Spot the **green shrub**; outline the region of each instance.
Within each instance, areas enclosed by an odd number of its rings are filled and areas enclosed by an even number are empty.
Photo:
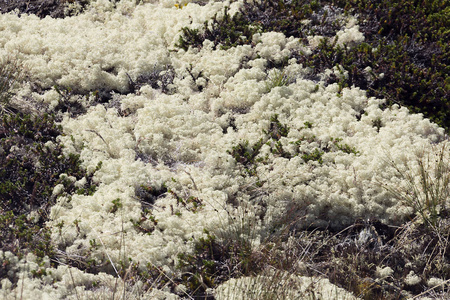
[[[187,51],[189,47],[201,48],[205,40],[211,40],[214,44],[214,49],[216,49],[220,44],[222,49],[228,49],[235,46],[250,43],[253,35],[258,31],[258,26],[250,26],[250,24],[239,12],[231,17],[228,11],[228,7],[225,7],[222,18],[219,19],[216,14],[210,22],[206,21],[202,29],[191,29],[187,27],[182,28],[182,33],[176,46]]]

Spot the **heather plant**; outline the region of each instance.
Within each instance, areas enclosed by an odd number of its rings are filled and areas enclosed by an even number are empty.
[[[189,47],[201,48],[204,40],[208,39],[214,43],[214,49],[219,46],[223,49],[228,49],[235,46],[250,43],[254,33],[258,32],[258,26],[254,26],[252,27],[242,15],[238,13],[232,16],[228,13],[228,9],[226,6],[223,12],[223,16],[219,17],[216,14],[210,22],[206,21],[204,24],[202,29],[192,29],[188,27],[182,27],[182,33],[176,46],[187,51]]]
[[[287,36],[292,36],[302,38],[306,38],[307,34],[303,20],[308,19],[313,19],[313,24],[310,26],[315,26],[319,24],[323,25],[324,21],[325,21],[327,12],[321,11],[326,15],[319,19],[317,18],[310,18],[315,14],[320,15],[321,4],[320,1],[295,0],[293,1],[279,1],[269,0],[252,3],[245,1],[242,13],[247,21],[252,24],[256,23],[261,25],[261,29],[265,32],[273,31],[278,32],[282,32]]]
[[[341,88],[355,85],[368,90],[369,95],[387,99],[389,103],[398,103],[408,106],[413,112],[422,112],[440,125],[447,126],[446,105],[444,99],[448,98],[449,86],[444,64],[439,65],[437,61],[427,62],[432,66],[424,67],[422,63],[415,62],[416,56],[409,49],[415,42],[406,36],[397,38],[394,42],[390,42],[386,39],[381,39],[375,44],[363,43],[349,50],[335,45],[325,38],[314,51],[313,55],[307,58],[299,55],[299,61],[311,67],[314,71],[319,73],[326,69],[338,65],[348,72],[348,78],[331,76],[326,82],[330,83],[339,82]],[[434,105],[429,105],[430,101]]]
[[[182,33],[176,46],[185,50],[191,46],[195,48],[201,48],[204,40],[207,39],[214,42],[214,49],[220,44],[222,49],[227,49],[239,45],[252,44],[252,37],[254,33],[269,32],[281,32],[288,36],[292,36],[306,39],[309,32],[312,34],[322,34],[326,36],[332,36],[339,30],[343,22],[335,17],[339,12],[321,9],[320,1],[308,1],[304,0],[286,1],[270,1],[252,2],[252,3],[245,1],[241,10],[232,16],[228,12],[228,7],[223,11],[223,17],[219,18],[216,15],[210,22],[206,22],[201,29],[185,27],[182,29]],[[302,21],[310,18],[314,21],[310,24],[306,24]]]

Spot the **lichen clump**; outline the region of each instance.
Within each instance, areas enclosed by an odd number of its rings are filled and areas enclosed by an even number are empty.
[[[422,11],[400,0],[391,10],[383,0],[374,8],[355,1],[231,1],[217,2],[100,0],[87,3],[77,14],[58,19],[11,13],[0,14],[0,57],[11,57],[25,69],[20,82],[0,90],[8,99],[2,107],[1,147],[0,196],[2,248],[2,292],[8,300],[24,289],[26,295],[37,293],[58,299],[123,294],[132,297],[212,297],[241,299],[251,286],[259,286],[253,297],[277,297],[263,287],[268,280],[279,286],[278,293],[290,297],[307,297],[315,294],[339,298],[394,299],[420,294],[449,271],[448,252],[441,250],[448,238],[448,214],[450,203],[446,197],[437,197],[430,185],[446,190],[447,151],[448,45],[442,42],[449,35],[439,18],[446,8],[429,0]],[[416,17],[429,25],[417,31]],[[394,17],[407,12],[408,19]],[[420,233],[414,243],[405,242]],[[424,260],[413,260],[421,252]],[[448,289],[441,281],[443,293]]]

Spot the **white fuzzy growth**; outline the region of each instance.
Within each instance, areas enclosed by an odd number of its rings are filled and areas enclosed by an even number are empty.
[[[52,192],[52,196],[56,196],[60,194],[63,190],[64,189],[64,185],[63,184],[59,184],[55,186]]]
[[[376,276],[379,278],[385,278],[393,275],[394,271],[389,267],[381,268],[377,266],[376,271]]]
[[[355,26],[353,27],[344,29],[343,31],[339,31],[337,34],[337,44],[343,46],[341,45],[346,45],[350,44],[353,45],[358,44],[364,41],[364,36],[359,30],[359,26]]]
[[[410,286],[415,285],[421,282],[421,278],[417,275],[413,272],[415,271],[410,271],[406,277],[405,279],[405,283]]]
[[[259,299],[263,299],[282,296],[285,299],[307,299],[311,298],[318,299],[337,299],[341,300],[348,299],[358,299],[350,293],[330,283],[328,279],[324,279],[312,277],[298,276],[291,275],[287,273],[278,273],[272,272],[275,274],[262,275],[254,277],[242,277],[238,279],[231,279],[219,286],[216,290],[214,295],[218,300]]]
[[[210,3],[203,7],[191,3],[182,9],[177,9],[172,6],[166,7],[162,5],[148,4],[130,7],[128,1],[121,1],[118,5],[118,10],[113,10],[111,1],[96,1],[87,12],[75,17],[60,19],[45,18],[41,20],[34,16],[23,15],[19,18],[12,14],[0,14],[0,57],[13,53],[32,71],[33,75],[45,88],[58,84],[62,86],[69,86],[77,90],[86,91],[103,88],[127,91],[129,82],[126,73],[133,77],[139,74],[152,71],[155,64],[162,65],[169,63],[167,50],[177,42],[180,30],[183,26],[187,26],[192,21],[196,24],[201,24],[223,8],[223,3]],[[54,96],[49,95],[45,98],[52,103]]]
[[[359,44],[365,40],[363,33],[359,31],[359,25],[357,25],[357,21],[355,17],[350,17],[346,25],[342,30],[338,31],[335,38],[337,39],[337,45],[342,46],[352,47]]]
[[[75,300],[82,299],[110,299],[113,295],[118,293],[125,295],[127,299],[142,299],[141,297],[149,299],[157,299],[163,295],[166,297],[162,299],[179,299],[176,295],[156,289],[142,295],[142,283],[138,283],[131,287],[128,283],[123,283],[117,284],[117,277],[107,274],[101,272],[96,275],[84,272],[76,268],[61,265],[56,268],[50,268],[48,259],[44,260],[44,264],[38,265],[34,256],[30,255],[23,259],[19,260],[9,252],[2,253],[0,250],[0,256],[4,255],[5,258],[9,260],[11,266],[15,266],[9,271],[8,276],[12,278],[16,276],[19,278],[17,284],[13,286],[10,280],[6,278],[1,280],[1,286],[0,295],[2,299],[9,300],[17,299],[17,295],[21,295],[22,299],[71,299]],[[39,271],[42,267],[46,268],[47,275],[44,275],[39,278],[32,278],[30,271]]]
[[[431,288],[434,287],[440,287],[445,288],[446,285],[448,285],[448,280],[444,280],[440,278],[430,278],[427,282],[427,286]]]
[[[391,160],[401,167],[414,157],[415,152],[433,153],[432,145],[443,140],[443,130],[418,114],[410,114],[406,108],[396,106],[383,110],[379,108],[382,100],[367,97],[364,91],[354,87],[339,90],[338,84],[329,85],[305,79],[308,70],[294,60],[283,70],[290,80],[268,88],[271,71],[267,69],[268,62],[282,62],[294,49],[309,55],[320,39],[312,36],[308,46],[301,45],[298,40],[279,33],[256,34],[253,39],[257,46],[240,46],[226,50],[213,50],[212,42],[205,41],[201,50],[195,49],[172,51],[183,26],[199,27],[228,3],[211,2],[203,6],[191,3],[181,8],[174,7],[175,1],[164,1],[134,6],[131,1],[121,1],[115,10],[107,0],[98,0],[81,16],[59,20],[0,14],[0,57],[13,52],[28,67],[31,78],[49,90],[42,95],[33,94],[30,87],[20,93],[55,107],[59,99],[58,92],[50,87],[56,84],[82,91],[104,88],[117,90],[125,94],[113,96],[127,114],[101,105],[91,106],[89,99],[83,103],[88,109],[86,114],[73,118],[66,114],[61,123],[65,134],[58,138],[64,145],[63,152],[80,154],[83,166],[99,185],[94,195],[63,195],[61,185],[53,190],[59,197],[51,212],[52,239],[71,257],[87,255],[105,263],[105,271],[111,272],[125,254],[144,267],[148,263],[162,267],[169,275],[180,271],[175,268],[178,254],[193,252],[193,240],[203,237],[205,228],[220,238],[246,238],[255,249],[269,233],[271,223],[286,217],[286,211],[302,218],[299,227],[318,226],[343,227],[356,219],[374,217],[388,224],[398,224],[411,214],[411,208],[392,197],[380,183],[390,183],[400,186],[408,186],[391,165]],[[267,160],[256,165],[258,178],[242,175],[243,167],[229,154],[234,147],[247,141],[252,145],[264,137],[275,113],[281,123],[289,127],[289,133],[278,140],[286,151],[299,153],[290,159],[274,155],[266,143],[258,157]],[[171,193],[160,195],[151,206],[152,215],[158,222],[151,234],[139,233],[132,221],[140,220],[143,205],[134,190],[142,185],[159,188],[164,184],[185,200],[192,196],[200,200],[203,207],[194,212],[191,204],[182,205]],[[173,85],[176,94],[167,95],[145,84],[136,94],[128,93],[130,80],[157,70],[163,70],[166,65],[173,65],[176,75]],[[55,299],[74,296],[64,289],[65,284],[70,285],[67,268],[54,273],[48,280],[56,280],[57,290],[25,275],[26,295],[40,296],[46,293]],[[355,44],[364,40],[355,22],[337,35],[338,43]],[[89,280],[110,280],[110,276],[80,274],[75,271],[76,285],[83,285]],[[322,162],[306,159],[303,155],[325,148],[334,150],[322,153]],[[336,139],[359,152],[355,154],[336,149]],[[332,73],[341,76],[347,75],[336,68],[319,75],[325,78]],[[388,276],[389,270],[381,269],[378,276]],[[99,247],[90,250],[90,241],[95,241]],[[79,188],[86,183],[71,178]],[[322,284],[336,290],[331,284],[318,280]],[[374,124],[377,120],[382,124],[378,131]],[[312,279],[297,279],[310,284]],[[257,203],[266,203],[266,211]],[[4,280],[5,289],[12,287]],[[236,11],[239,4],[231,6]]]

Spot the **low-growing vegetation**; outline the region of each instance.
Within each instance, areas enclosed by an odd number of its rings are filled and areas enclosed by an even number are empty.
[[[90,176],[80,166],[79,156],[75,155],[65,156],[62,152],[62,146],[58,144],[57,138],[61,133],[61,128],[55,124],[51,115],[34,116],[19,113],[15,114],[3,114],[0,125],[0,163],[2,167],[0,171],[0,244],[2,251],[8,251],[21,258],[27,254],[32,253],[41,260],[45,257],[55,258],[56,249],[50,238],[51,230],[45,225],[49,217],[50,209],[56,202],[55,188],[69,195],[74,194],[91,194],[95,192],[95,187]],[[3,260],[0,274],[5,275],[10,267],[7,260]],[[85,178],[86,182],[77,186],[76,181]],[[17,281],[16,277],[13,282]]]
[[[307,56],[302,53],[292,53],[291,57],[313,70],[309,77],[314,78],[325,70],[337,67],[349,73],[345,78],[332,76],[327,80],[328,84],[339,82],[341,88],[354,85],[366,90],[369,96],[388,99],[387,106],[396,103],[407,106],[413,113],[422,113],[441,126],[448,129],[450,124],[448,101],[450,97],[449,47],[447,42],[450,38],[448,19],[449,9],[449,1],[414,1],[406,0],[371,2],[373,1],[349,1],[329,0],[311,1],[299,0],[287,2],[270,0],[255,4],[246,3],[241,11],[231,18],[225,9],[223,20],[215,18],[201,30],[184,28],[178,46],[186,50],[190,47],[201,47],[205,39],[213,40],[216,47],[220,43],[224,48],[251,43],[251,34],[258,32],[281,32],[288,36],[300,37],[304,43],[308,43],[307,36],[322,35],[323,39],[312,55]],[[360,30],[364,33],[365,41],[355,47],[337,45],[337,39],[330,39],[345,26],[345,18],[338,19],[339,14],[347,14],[358,15]],[[245,39],[228,39],[228,35],[219,32],[236,33],[236,37],[245,36]]]
[[[70,279],[62,296],[89,300],[102,295],[106,298],[243,299],[415,299],[422,297],[445,299],[450,298],[450,221],[448,137],[428,123],[416,131],[427,138],[424,153],[401,153],[378,162],[387,174],[363,174],[371,159],[351,163],[372,150],[357,139],[357,128],[363,128],[373,144],[386,129],[388,139],[396,134],[389,119],[406,113],[392,104],[407,106],[411,113],[420,113],[448,131],[450,127],[449,30],[449,1],[294,0],[290,1],[245,2],[237,14],[231,15],[228,6],[201,25],[183,26],[176,44],[180,57],[137,73],[127,73],[122,93],[103,82],[88,91],[80,91],[69,86],[56,84],[49,88],[59,96],[51,112],[31,114],[13,103],[13,87],[22,81],[19,65],[10,61],[0,66],[0,264],[1,297],[29,280],[56,286],[59,279],[50,273],[66,265]],[[228,50],[241,45],[256,46],[252,36],[273,31],[294,37],[311,52],[307,54],[293,47],[285,58],[273,60],[270,54],[264,63],[254,62],[261,56],[243,57],[239,69],[253,69],[240,78],[251,77],[244,89],[269,107],[258,118],[264,126],[251,127],[243,117],[258,105],[215,103],[214,99],[229,93],[239,98],[227,80],[233,76],[220,70],[213,76],[191,62],[182,66],[191,48],[202,49],[205,40],[211,40],[214,50]],[[53,6],[40,7],[17,5],[20,13],[59,17],[80,14],[89,4],[85,1],[61,1]],[[102,215],[100,224],[87,224],[82,213],[68,222],[64,217],[75,204],[73,198]],[[351,116],[337,113],[305,121],[299,111],[311,109],[313,101],[323,101],[322,110],[341,108],[352,110]],[[380,106],[387,114],[368,105],[369,99],[345,102],[346,93],[358,86],[370,96],[387,100]],[[337,37],[354,18],[365,41],[341,43]],[[305,90],[288,90],[302,78],[285,70],[295,64],[305,66]],[[327,196],[319,191],[331,183],[325,180],[338,171],[349,171]],[[292,101],[290,92],[298,103],[307,96],[310,101],[298,108],[278,109],[283,101]],[[51,210],[64,197],[63,217],[50,219]],[[325,120],[338,120],[345,120],[332,130],[319,130]],[[228,113],[229,128],[223,129],[225,121],[209,123],[211,116],[221,117]],[[390,220],[388,209],[404,209],[398,220]],[[36,265],[31,271],[17,266],[30,258]],[[212,140],[228,148],[206,152]],[[65,142],[81,154],[67,154],[61,140]],[[123,142],[124,151],[111,150],[116,139]],[[324,279],[334,294],[327,294],[318,283]],[[177,3],[171,10],[186,11],[190,4]],[[319,97],[332,85],[337,87],[327,99]],[[416,144],[393,138],[406,144],[404,152],[410,151]],[[265,70],[261,77],[246,60]],[[125,241],[150,249],[131,249]],[[99,156],[108,159],[108,166],[103,170]],[[320,42],[313,46],[310,36],[321,36]],[[174,105],[163,109],[153,104],[158,102]],[[195,84],[184,85],[182,73]],[[345,215],[357,211],[358,217],[344,219]],[[99,188],[111,189],[94,198]],[[42,96],[47,90],[34,91],[34,97]],[[73,245],[58,242],[71,239],[77,243]],[[420,122],[406,117],[395,121]],[[343,106],[326,106],[332,100]],[[113,66],[106,74],[119,73]],[[178,87],[186,88],[177,99]],[[146,1],[134,1],[133,5],[145,5]],[[82,168],[82,156],[90,171]],[[329,217],[344,218],[340,224]],[[123,3],[113,1],[112,10]],[[139,254],[139,258],[131,257],[127,251]],[[347,202],[341,201],[344,196],[353,197]],[[146,122],[153,124],[151,128],[143,128]],[[98,142],[85,135],[88,131]],[[372,217],[378,211],[383,218]],[[230,143],[228,136],[238,137]],[[113,285],[104,278],[113,278]],[[346,97],[361,97],[356,93]]]

